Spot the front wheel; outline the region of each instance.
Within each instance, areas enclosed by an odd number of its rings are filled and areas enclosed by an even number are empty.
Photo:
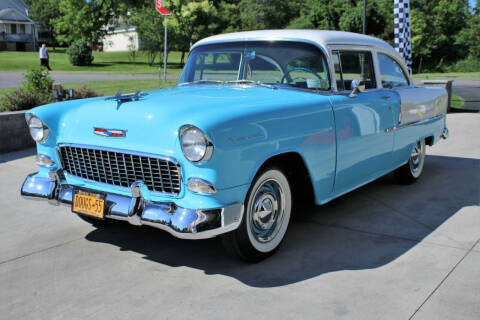
[[[416,182],[422,173],[424,165],[425,157],[425,140],[421,140],[416,143],[410,156],[409,160],[406,164],[399,168],[394,171],[395,177],[399,183],[404,184],[410,184]]]
[[[245,203],[245,210],[241,224],[238,229],[222,236],[222,243],[229,253],[233,254],[249,262],[258,262],[272,255],[281,243],[287,230],[291,215],[292,199],[290,186],[286,176],[279,168],[268,168],[257,175],[247,195]]]

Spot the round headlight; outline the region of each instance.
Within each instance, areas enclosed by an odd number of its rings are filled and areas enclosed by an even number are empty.
[[[181,142],[182,150],[186,158],[190,161],[194,162],[198,162],[204,160],[209,160],[213,152],[213,145],[210,141],[201,130],[193,126],[188,125],[184,126],[180,129],[180,138]]]
[[[28,125],[30,133],[32,137],[36,142],[40,142],[41,143],[45,141],[48,137],[49,133],[49,129],[48,128],[39,118],[35,116],[31,116],[28,121]]]

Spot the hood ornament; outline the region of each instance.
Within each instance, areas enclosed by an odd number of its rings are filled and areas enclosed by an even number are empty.
[[[123,94],[123,90],[120,90],[113,96],[105,98],[105,100],[116,100],[117,102],[117,111],[123,102],[136,101],[141,100],[139,99],[145,96],[149,94],[141,91],[138,91],[134,93],[127,94]]]
[[[126,137],[126,130],[113,129],[109,129],[99,128],[94,127],[94,133],[98,135],[109,137]]]

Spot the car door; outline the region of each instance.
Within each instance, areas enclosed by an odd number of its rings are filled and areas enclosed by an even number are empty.
[[[378,88],[375,76],[372,51],[356,51],[339,50],[331,52],[335,68],[338,94],[333,97],[336,129],[337,149],[337,160],[334,192],[341,193],[360,185],[378,176],[392,165],[393,133],[390,129],[394,124],[392,105],[398,97],[387,89]],[[364,91],[351,94],[353,89],[361,79],[364,79],[366,87]]]

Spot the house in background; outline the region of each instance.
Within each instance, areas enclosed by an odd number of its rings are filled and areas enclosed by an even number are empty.
[[[28,17],[28,5],[22,0],[0,0],[0,51],[33,51],[37,49],[38,39],[37,30],[35,26],[35,22]]]
[[[107,33],[102,40],[103,44],[103,51],[107,52],[130,51],[137,51],[142,49],[140,40],[137,32],[135,26],[122,25],[115,27],[110,27]]]

